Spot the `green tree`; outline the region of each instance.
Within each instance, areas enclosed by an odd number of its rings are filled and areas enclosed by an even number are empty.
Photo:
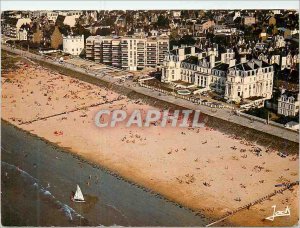
[[[164,28],[169,27],[169,19],[163,16],[164,15],[159,15],[158,18],[156,25],[159,27],[163,27]]]
[[[87,37],[91,36],[91,34],[89,30],[85,29],[82,25],[78,24],[76,24],[76,25],[73,29],[72,31],[74,35],[84,35],[84,36],[85,41]]]
[[[59,29],[61,33],[65,36],[67,36],[71,33],[71,29],[69,25],[66,25],[64,24],[60,26]]]
[[[107,36],[111,34],[111,30],[108,28],[98,28],[96,32],[96,35],[105,36]]]

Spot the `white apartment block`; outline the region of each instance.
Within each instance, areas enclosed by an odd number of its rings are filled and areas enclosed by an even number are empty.
[[[168,36],[163,35],[156,37],[139,37],[135,36],[129,37],[113,37],[109,36],[105,37],[101,36],[91,36],[87,38],[86,43],[86,57],[97,62],[103,63],[128,70],[138,70],[143,69],[146,67],[160,67],[163,62],[165,54],[169,51],[169,40]]]
[[[270,99],[272,95],[273,85],[274,71],[272,66],[263,61],[259,60],[252,59],[252,60],[242,63],[236,65],[228,69],[226,84],[225,92],[225,96],[228,100],[237,101],[248,98],[253,97],[259,97],[263,98]]]
[[[278,100],[278,108],[277,113],[286,116],[296,116],[299,112],[299,94],[291,93],[286,92],[288,93],[283,93]]]
[[[80,55],[82,52],[84,48],[84,37],[83,35],[81,36],[71,36],[63,37],[63,52],[76,56]]]

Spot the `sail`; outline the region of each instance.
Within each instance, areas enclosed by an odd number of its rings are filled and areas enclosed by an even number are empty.
[[[74,200],[80,200],[84,201],[84,199],[83,195],[79,186],[77,184],[77,188],[74,198]]]

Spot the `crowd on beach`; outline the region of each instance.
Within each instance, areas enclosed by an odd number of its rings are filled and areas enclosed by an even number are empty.
[[[201,196],[200,190],[210,192],[216,197],[220,193],[228,205],[242,207],[249,204],[252,199],[261,197],[260,190],[266,195],[266,191],[275,188],[275,184],[292,183],[298,176],[298,172],[295,168],[298,159],[296,155],[289,155],[271,147],[259,145],[236,134],[223,133],[210,126],[207,118],[203,118],[206,127],[202,128],[167,129],[163,131],[159,128],[160,120],[154,122],[148,130],[140,129],[128,129],[122,128],[112,136],[107,132],[108,141],[111,148],[102,148],[109,150],[113,148],[122,152],[118,154],[114,151],[110,151],[110,159],[119,158],[125,164],[130,161],[129,167],[133,167],[137,170],[142,166],[143,179],[159,172],[151,167],[159,167],[160,174],[157,179],[164,178],[162,182],[166,183],[183,192],[193,191],[196,196]],[[2,80],[3,91],[2,96],[2,108],[3,118],[17,125],[25,122],[47,120],[57,120],[56,129],[51,129],[51,135],[63,145],[71,142],[80,146],[84,150],[90,146],[86,135],[92,130],[92,114],[95,109],[104,107],[111,109],[117,108],[130,112],[134,109],[139,109],[144,117],[148,108],[157,104],[154,102],[150,104],[144,99],[132,99],[124,95],[119,94],[106,87],[99,87],[61,74],[36,65],[27,65],[26,67],[4,74]],[[66,131],[71,124],[78,132],[76,141],[72,140]],[[92,174],[86,179],[86,185],[90,186],[100,180]],[[105,155],[100,144],[97,151],[89,150],[94,154],[99,152],[99,157]],[[169,108],[165,105],[157,108],[160,112]],[[103,132],[99,131],[99,137],[104,137]]]

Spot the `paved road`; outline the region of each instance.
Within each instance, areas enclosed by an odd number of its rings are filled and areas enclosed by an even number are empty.
[[[220,119],[234,123],[245,127],[250,128],[263,132],[294,142],[299,143],[299,133],[290,130],[256,121],[251,121],[247,118],[242,116],[234,115],[227,109],[214,109],[218,112],[212,112],[212,108],[202,105],[195,104],[189,101],[172,96],[163,94],[157,91],[142,87],[135,83],[127,79],[122,85],[124,87],[142,94],[164,101],[186,108],[186,109],[199,110],[203,113],[210,116],[214,116]],[[43,56],[30,53],[26,51],[22,51],[18,49],[12,49],[2,44],[2,49],[33,59],[35,59],[50,63],[51,64],[66,68],[100,79],[106,82],[118,84],[119,79],[116,79],[104,74],[100,75],[96,75],[95,72],[90,71],[68,63],[61,64],[54,60],[49,58],[48,59]]]

